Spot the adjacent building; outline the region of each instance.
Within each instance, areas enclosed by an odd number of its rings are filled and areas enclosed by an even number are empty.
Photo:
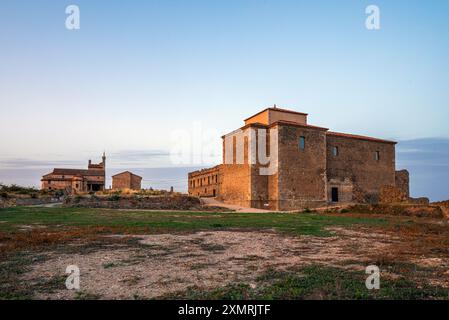
[[[99,191],[104,190],[106,180],[105,176],[106,166],[106,157],[103,152],[102,162],[98,164],[94,164],[89,160],[87,169],[76,169],[56,168],[50,173],[43,176],[41,180],[41,187],[45,190],[64,190],[70,193],[82,192]]]
[[[308,114],[274,107],[266,109],[244,120],[244,126],[223,136],[223,164],[212,168],[188,173],[188,189],[190,195],[205,197],[216,197],[224,202],[248,207],[263,208],[274,210],[288,210],[325,205],[329,203],[348,202],[377,202],[381,188],[385,186],[394,186],[408,191],[408,181],[397,177],[395,165],[395,141],[330,131],[326,128],[310,125],[308,121]],[[398,186],[395,181],[401,182]]]
[[[126,171],[112,176],[112,189],[115,190],[128,189],[135,190],[139,190],[141,189],[141,185],[142,177],[139,176],[129,171]]]

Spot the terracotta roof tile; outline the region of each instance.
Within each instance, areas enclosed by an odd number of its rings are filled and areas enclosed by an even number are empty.
[[[243,120],[246,121],[268,110],[274,111],[278,111],[288,113],[303,115],[309,115],[306,113],[304,113],[291,110],[279,108],[277,106],[276,108],[272,107],[268,107],[257,113]]]
[[[76,175],[87,176],[85,175],[94,176],[104,176],[105,173],[104,170],[96,170],[76,169],[54,168],[53,172],[52,172],[44,176],[51,175]]]
[[[344,133],[334,132],[330,132],[330,131],[325,134],[329,135],[339,137],[355,139],[370,141],[377,142],[393,144],[396,144],[397,142],[389,140],[380,139],[366,136],[358,135]]]

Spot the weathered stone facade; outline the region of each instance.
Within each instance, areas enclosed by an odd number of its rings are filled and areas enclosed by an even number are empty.
[[[125,189],[136,190],[141,190],[141,185],[142,177],[139,176],[128,171],[126,171],[112,176],[112,189],[115,190],[121,190]]]
[[[397,188],[403,192],[406,196],[408,198],[410,197],[409,184],[409,172],[406,170],[399,170],[401,171],[396,171],[395,178],[395,184]]]
[[[41,188],[44,190],[64,190],[70,193],[96,191],[105,190],[105,183],[106,157],[103,153],[102,162],[98,164],[92,164],[91,160],[89,160],[88,169],[72,169],[56,168],[51,173],[44,175],[41,181]]]
[[[218,166],[211,168],[189,173],[189,194],[195,196],[209,197],[213,197],[217,196],[219,192],[220,182],[219,178],[220,170]]]
[[[379,201],[379,194],[382,187],[400,185],[401,190],[408,189],[408,173],[401,172],[396,175],[395,166],[395,142],[363,136],[331,132],[326,128],[309,125],[307,121],[307,114],[276,108],[266,109],[245,120],[245,125],[239,129],[223,136],[223,164],[213,168],[189,173],[189,194],[196,196],[215,196],[225,202],[249,207],[264,208],[274,210],[288,210],[317,207],[330,203],[368,202],[375,203]],[[211,174],[217,177],[216,183],[205,184]]]

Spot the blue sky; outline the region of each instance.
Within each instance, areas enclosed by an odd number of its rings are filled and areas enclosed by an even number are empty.
[[[404,141],[428,139],[443,141],[449,137],[449,35],[449,1],[365,1],[199,0],[121,1],[2,0],[0,10],[0,137],[0,158],[5,164],[16,158],[26,161],[79,161],[100,156],[103,150],[112,155],[154,153],[159,156],[143,158],[138,167],[162,167],[161,154],[167,153],[173,142],[169,134],[176,130],[190,130],[198,120],[203,127],[222,134],[237,128],[246,117],[271,104],[309,113],[310,123],[341,131]],[[71,4],[79,5],[81,13],[81,30],[70,31],[65,28],[65,7]],[[381,30],[371,31],[365,28],[365,7],[371,4],[379,5],[381,16]],[[112,168],[128,162],[113,156]]]

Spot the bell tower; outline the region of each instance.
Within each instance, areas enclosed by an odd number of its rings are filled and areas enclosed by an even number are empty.
[[[102,161],[103,169],[107,168],[106,167],[106,156],[104,151],[102,157]]]

